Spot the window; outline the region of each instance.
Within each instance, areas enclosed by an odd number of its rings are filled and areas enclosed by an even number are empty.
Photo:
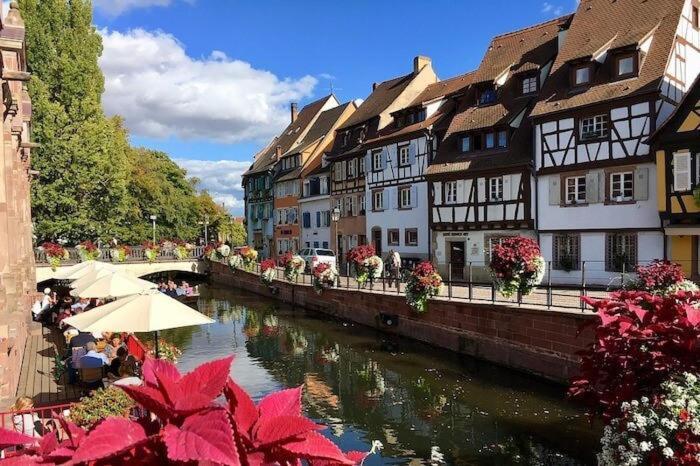
[[[631,55],[629,56],[618,57],[616,60],[616,73],[618,77],[623,77],[635,74],[635,57]]]
[[[457,181],[449,181],[445,183],[445,194],[446,192],[445,202],[448,204],[453,204],[457,202]]]
[[[323,241],[322,243],[322,247],[325,249],[328,249],[329,248],[329,244],[328,241]]]
[[[487,133],[485,136],[485,148],[487,149],[491,149],[495,147],[495,134],[493,133]]]
[[[308,212],[304,212],[303,215],[303,228],[310,228],[311,226],[311,214]]]
[[[487,89],[483,91],[482,91],[480,95],[479,96],[479,102],[478,100],[479,105],[485,105],[490,104],[496,101],[496,91],[493,89]]]
[[[418,230],[415,228],[407,228],[405,231],[405,245],[408,246],[417,246],[418,244]]]
[[[347,177],[348,179],[356,177],[355,176],[355,159],[353,159],[347,161]]]
[[[398,146],[399,161],[399,165],[402,166],[406,166],[410,164],[409,151],[409,147],[408,145]]]
[[[321,214],[323,214],[319,211],[317,211],[316,214],[316,227],[319,228],[322,226]]]
[[[316,248],[320,247],[319,246],[319,242],[318,241],[314,241],[313,243],[313,247]]]
[[[366,195],[363,194],[359,195],[359,201],[360,215],[365,215],[365,209],[366,211],[365,202],[365,196]]]
[[[553,237],[553,268],[557,270],[562,270],[566,271],[579,270],[580,266],[580,235],[576,234],[555,234]]]
[[[588,84],[590,81],[590,65],[579,66],[579,67],[575,68],[574,73],[574,84],[577,86]]]
[[[362,158],[358,159],[358,163],[359,167],[358,171],[360,176],[364,175],[365,171],[365,160],[363,156]]]
[[[633,183],[633,172],[622,172],[620,173],[612,173],[610,176],[610,201],[617,202],[629,201],[634,198]]]
[[[346,216],[351,216],[355,215],[354,208],[354,203],[355,199],[354,196],[347,196],[345,199],[345,212]]]
[[[700,16],[699,7],[697,6],[692,6],[692,23],[694,28],[696,29],[700,28]]]
[[[489,197],[490,201],[494,202],[503,200],[503,177],[498,177],[489,179]]]
[[[349,142],[350,133],[351,132],[347,131],[343,133],[342,138],[342,147],[343,147],[347,146]]]
[[[632,272],[637,262],[637,235],[634,233],[611,233],[606,236],[606,270],[614,272]]]
[[[498,146],[499,148],[503,148],[507,147],[507,131],[503,130],[498,132]]]
[[[411,198],[411,187],[403,187],[398,189],[399,199],[399,208],[405,209],[412,207]]]
[[[384,199],[383,195],[384,195],[383,191],[374,191],[373,194],[373,210],[375,211],[379,211],[384,209]]]
[[[528,77],[524,77],[522,80],[522,94],[524,95],[536,92],[537,90],[537,76],[532,76]]]
[[[468,152],[472,150],[471,143],[471,137],[469,136],[463,136],[460,141],[461,151],[464,152]]]
[[[565,181],[565,204],[570,205],[580,204],[586,202],[586,176],[576,176],[574,177],[567,177]]]
[[[608,115],[598,115],[591,117],[581,119],[581,125],[580,129],[581,133],[581,140],[587,140],[596,139],[608,136]]]
[[[689,152],[678,152],[673,154],[672,169],[673,167],[673,191],[680,192],[689,191],[691,188],[691,158]]]
[[[388,245],[391,246],[397,246],[399,245],[400,237],[399,229],[388,229],[387,232],[387,237]]]
[[[372,152],[372,170],[375,171],[380,171],[382,168],[382,150],[377,150]]]

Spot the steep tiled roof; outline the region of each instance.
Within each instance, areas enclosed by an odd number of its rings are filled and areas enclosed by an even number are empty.
[[[288,152],[289,154],[301,152],[327,134],[334,126],[338,120],[348,107],[355,106],[355,102],[348,102],[323,112],[322,112],[309,130],[305,137],[291,148]]]
[[[342,128],[347,128],[364,122],[378,115],[386,109],[401,93],[411,82],[418,74],[411,73],[404,76],[399,77],[380,83],[362,103],[354,114],[343,124]]]
[[[623,97],[657,90],[668,60],[683,6],[685,0],[581,0],[549,77],[540,95],[540,99],[532,113],[533,117]],[[569,83],[569,62],[589,58],[602,52],[637,45],[652,34],[651,46],[641,61],[638,77],[615,82],[610,81],[609,67],[602,66],[594,73],[591,85],[583,92],[572,92]]]
[[[463,90],[472,83],[474,71],[473,71],[428,85],[413,101],[408,107],[411,107],[423,104],[444,96],[449,96],[457,93]]]
[[[332,94],[304,106],[293,123],[292,121],[279,136],[262,151],[256,155],[255,159],[249,170],[242,175],[245,176],[265,171],[271,167],[276,161],[276,149],[279,145],[283,154],[288,151],[315,119],[318,114],[330,99],[336,99]]]

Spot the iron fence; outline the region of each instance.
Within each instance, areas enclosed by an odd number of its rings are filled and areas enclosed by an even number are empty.
[[[194,246],[187,257],[183,259],[179,259],[175,254],[174,248],[160,248],[156,261],[162,262],[169,261],[174,261],[199,258],[203,255],[205,246]],[[145,255],[145,249],[141,246],[130,247],[125,262],[147,262],[148,260]],[[65,248],[68,252],[69,258],[63,261],[62,264],[73,264],[81,262],[80,254],[77,248]],[[49,263],[46,253],[39,247],[34,250],[35,261],[37,265],[45,265]],[[106,262],[115,261],[112,256],[112,248],[101,247],[99,256],[96,260]]]

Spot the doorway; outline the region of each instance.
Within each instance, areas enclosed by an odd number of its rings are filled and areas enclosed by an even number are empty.
[[[449,257],[452,280],[464,280],[465,254],[465,242],[450,242],[449,253],[450,251]]]
[[[375,249],[375,254],[380,257],[382,257],[382,233],[380,228],[374,228],[372,231],[372,243]]]

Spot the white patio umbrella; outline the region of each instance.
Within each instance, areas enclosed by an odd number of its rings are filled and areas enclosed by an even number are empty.
[[[158,286],[154,283],[120,272],[113,272],[108,274],[76,288],[69,293],[73,296],[83,298],[100,298],[104,299],[119,298],[126,296],[137,294],[148,289],[153,289]]]
[[[61,280],[75,280],[80,278],[89,273],[103,269],[116,270],[114,264],[90,260],[76,264],[58,273],[54,278]]]
[[[82,287],[93,282],[98,279],[114,274],[115,270],[102,268],[102,269],[97,270],[87,273],[79,278],[72,281],[70,287],[74,289]]]
[[[138,294],[125,297],[74,316],[64,319],[65,323],[81,331],[88,332],[102,332],[106,331],[123,332],[154,332],[155,341],[156,357],[158,357],[158,331],[167,329],[214,323],[213,320],[184,304],[156,290],[147,290]]]

